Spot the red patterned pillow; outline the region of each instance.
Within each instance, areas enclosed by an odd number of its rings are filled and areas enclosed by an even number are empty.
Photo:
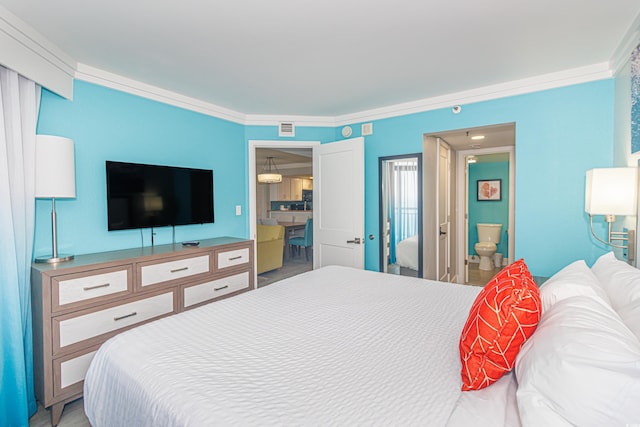
[[[460,339],[460,353],[462,368],[462,391],[481,389],[491,384],[513,368],[516,357],[522,345],[534,332],[540,319],[542,307],[538,288],[522,259],[504,268],[487,284],[474,301]]]

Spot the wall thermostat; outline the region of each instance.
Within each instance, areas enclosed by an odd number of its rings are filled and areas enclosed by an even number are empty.
[[[352,134],[352,128],[349,126],[344,126],[341,132],[343,137],[347,138],[351,136]]]

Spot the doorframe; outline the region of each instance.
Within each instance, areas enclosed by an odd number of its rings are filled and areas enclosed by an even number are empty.
[[[465,242],[461,245],[457,245],[457,273],[458,277],[463,279],[463,282],[467,280],[467,257],[469,253],[468,230],[468,204],[469,190],[466,164],[465,163],[465,157],[472,155],[477,155],[507,153],[509,154],[509,203],[508,210],[509,224],[507,228],[508,242],[508,262],[513,262],[515,257],[515,188],[516,184],[515,179],[515,146],[505,146],[501,147],[496,147],[466,150],[461,150],[456,152],[456,188],[463,191],[457,191],[456,227],[458,236],[462,237],[457,240]]]
[[[453,240],[451,238],[452,219],[451,215],[452,209],[452,174],[451,170],[453,149],[445,139],[438,137],[437,140],[436,181],[436,191],[437,199],[435,217],[436,215],[436,228],[438,232],[438,238],[436,244],[436,280],[441,281],[443,275],[440,266],[441,257],[445,257],[445,264],[447,281],[451,282],[454,276],[451,270],[451,256]],[[440,218],[440,192],[441,162],[440,164],[441,154],[443,149],[447,151],[446,162],[446,168],[447,186],[445,190],[446,195],[445,198],[447,227],[445,238],[447,241],[445,253],[441,253],[440,246],[440,237],[442,232]]]
[[[285,149],[290,148],[310,148],[312,151],[312,159],[314,148],[320,145],[320,141],[291,141],[269,140],[248,140],[248,183],[249,190],[247,207],[249,212],[248,220],[249,222],[249,238],[253,240],[254,244],[254,254],[257,254],[257,241],[256,237],[257,229],[256,223],[257,217],[256,200],[257,194],[256,149],[259,148]],[[257,283],[257,256],[254,256],[254,283]],[[312,172],[315,177],[316,172],[313,168],[313,161],[312,163]],[[318,206],[315,201],[314,196],[314,206]]]
[[[384,238],[385,227],[382,220],[385,216],[383,212],[383,184],[382,180],[383,172],[383,162],[389,160],[397,160],[411,158],[417,158],[418,177],[418,184],[417,188],[418,196],[418,251],[419,268],[418,273],[418,277],[423,278],[423,193],[422,189],[423,183],[423,173],[422,152],[403,155],[385,156],[378,157],[378,189],[379,211],[379,234],[380,238],[379,257],[379,271],[384,272],[385,257]]]

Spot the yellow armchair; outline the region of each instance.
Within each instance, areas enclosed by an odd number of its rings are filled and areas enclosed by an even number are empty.
[[[280,225],[269,225],[257,224],[257,274],[283,267],[284,234],[284,227]]]

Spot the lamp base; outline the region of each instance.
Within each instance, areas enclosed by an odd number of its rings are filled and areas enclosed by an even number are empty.
[[[51,256],[45,257],[39,257],[34,260],[35,263],[47,263],[52,264],[56,263],[69,261],[73,259],[74,259],[74,255],[57,254],[59,255],[55,258]]]

